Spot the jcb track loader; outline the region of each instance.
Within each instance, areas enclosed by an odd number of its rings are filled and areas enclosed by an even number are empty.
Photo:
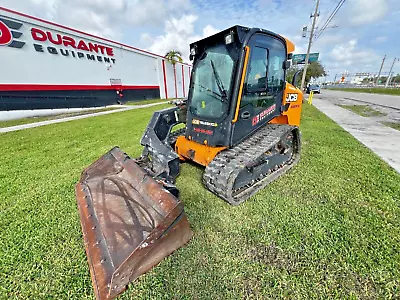
[[[129,282],[135,279],[190,240],[192,233],[174,182],[179,174],[181,161],[192,161],[205,167],[203,183],[212,192],[232,205],[238,205],[291,168],[299,161],[301,141],[299,127],[302,104],[302,91],[286,81],[286,74],[294,45],[282,36],[263,29],[235,26],[190,45],[190,55],[193,65],[188,100],[174,102],[174,107],[155,112],[141,140],[144,149],[141,157],[134,160],[116,146],[84,171],[76,188],[76,192],[86,250],[96,297],[100,299],[111,299],[124,291]],[[184,128],[173,130],[181,123],[185,124]]]

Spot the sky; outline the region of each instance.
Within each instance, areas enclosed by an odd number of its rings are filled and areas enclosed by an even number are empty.
[[[185,61],[188,61],[190,43],[234,25],[263,28],[280,34],[292,40],[296,46],[296,53],[306,53],[308,38],[302,38],[302,26],[312,27],[310,16],[315,8],[315,0],[150,0],[0,0],[0,6],[15,10],[130,45],[162,55],[173,49],[181,52]],[[311,52],[320,52],[320,61],[328,72],[328,80],[344,72],[378,72],[383,56],[388,56],[382,72],[388,72],[395,57],[400,57],[400,1],[396,0],[347,0],[329,25],[338,27],[326,29],[312,46]],[[321,28],[339,0],[320,0],[320,6],[317,27]],[[395,73],[400,73],[400,61],[394,67]]]

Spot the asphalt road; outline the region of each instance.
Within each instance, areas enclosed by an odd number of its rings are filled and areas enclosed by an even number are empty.
[[[350,92],[338,91],[322,89],[321,92],[322,95],[325,96],[333,97],[362,102],[368,103],[376,105],[380,105],[388,107],[395,108],[400,110],[400,96],[385,95],[375,94],[362,93]]]

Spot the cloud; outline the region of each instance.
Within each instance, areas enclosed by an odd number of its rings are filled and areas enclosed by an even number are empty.
[[[134,26],[142,26],[153,27],[162,26],[166,17],[170,16],[179,15],[186,12],[190,7],[190,0],[153,0],[149,1],[137,0],[71,0],[67,1],[63,0],[3,0],[1,4],[7,7],[47,19],[93,34],[118,40],[122,38],[123,32]]]
[[[186,12],[190,7],[190,0],[153,0],[149,1],[137,0],[123,0],[127,3],[126,7],[126,11],[125,15],[126,21],[133,25],[141,25],[152,26],[152,27],[163,24],[165,19],[173,16],[180,15]]]
[[[160,35],[153,38],[150,34],[146,33],[141,35],[141,42],[148,45],[147,48],[150,51],[160,55],[164,55],[171,50],[176,50],[182,53],[183,60],[187,61],[189,56],[189,44],[203,38],[214,34],[219,31],[209,24],[203,28],[202,35],[195,34],[195,23],[198,19],[198,15],[186,15],[179,18],[172,18],[169,20],[165,21],[164,31],[165,35]]]
[[[352,39],[346,43],[337,45],[329,52],[327,62],[331,67],[345,69],[343,68],[357,67],[359,71],[364,71],[376,63],[380,58],[376,53],[371,50],[366,49],[362,50],[358,46],[357,39]]]
[[[348,24],[354,26],[360,26],[372,23],[382,19],[389,11],[389,0],[376,0],[372,1],[360,0],[349,0],[342,6],[341,11],[343,11],[340,24]]]
[[[321,36],[312,44],[319,47],[325,47],[329,46],[336,45],[344,41],[346,41],[350,38],[347,36],[345,36],[341,34],[330,34],[324,33],[326,34],[321,34]]]
[[[22,1],[8,0],[3,0],[6,7],[49,20],[93,34],[116,39],[121,38],[120,29],[124,24],[119,21],[120,15],[124,13],[126,6],[126,0],[113,0],[110,6],[110,1],[102,0],[71,0],[67,1],[59,0],[26,0]]]

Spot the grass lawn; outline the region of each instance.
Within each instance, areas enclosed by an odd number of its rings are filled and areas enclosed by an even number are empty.
[[[390,122],[382,122],[383,124],[390,127],[400,131],[400,123]]]
[[[399,298],[400,292],[400,176],[387,165],[314,107],[306,105],[301,126],[303,135],[302,158],[298,166],[239,207],[232,207],[203,188],[201,182],[202,168],[185,163],[177,182],[188,217],[195,235],[186,247],[180,249],[134,283],[119,299],[137,299],[176,298],[197,299],[286,298],[297,299],[336,298]],[[153,111],[164,106],[158,106],[3,134],[1,135],[0,178],[0,298],[42,299],[75,299],[94,298],[83,244],[74,190],[74,186],[84,168],[116,144],[134,157],[141,153],[139,141]]]
[[[149,99],[147,100],[129,101],[124,104],[127,105],[142,105],[156,103],[160,103],[164,102],[167,103],[173,99],[166,100],[164,99]]]
[[[65,113],[56,115],[39,117],[32,117],[14,120],[4,121],[0,121],[0,128],[20,125],[39,122],[44,121],[58,119],[75,116],[91,114],[99,112],[108,111],[119,109],[121,109],[118,107],[107,107],[109,108],[104,108],[93,110],[89,110],[70,113]]]
[[[400,95],[400,88],[387,88],[389,89],[381,88],[328,88],[331,90],[335,90],[351,92],[359,92],[377,94],[397,95]]]
[[[383,116],[387,115],[374,109],[367,105],[338,105],[341,107],[352,111],[355,113],[364,117],[377,117]]]

